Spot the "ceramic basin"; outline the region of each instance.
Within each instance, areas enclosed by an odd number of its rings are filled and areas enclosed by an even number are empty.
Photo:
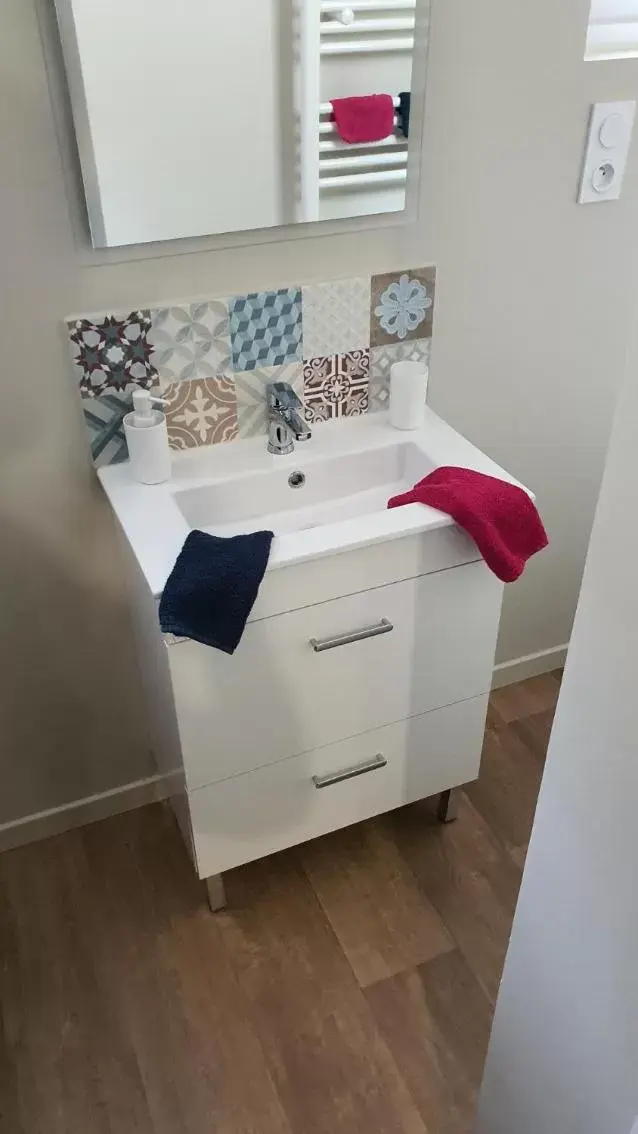
[[[174,499],[188,525],[223,537],[265,528],[280,534],[304,530],[386,510],[389,497],[408,489],[431,470],[432,465],[425,454],[415,444],[405,442],[360,452],[304,459],[304,445],[300,445],[285,465],[269,470],[174,493]]]
[[[383,412],[317,426],[310,441],[297,445],[294,454],[273,456],[267,453],[265,436],[173,454],[171,480],[159,485],[141,485],[132,479],[128,461],[97,470],[111,504],[153,595],[159,595],[189,532],[196,528],[224,537],[266,528],[276,532],[268,564],[269,571],[407,536],[431,532],[453,524],[449,516],[417,503],[388,511],[388,497],[407,489],[439,465],[463,465],[510,481],[514,479],[428,409],[423,428],[405,435],[393,429]],[[291,483],[304,479],[301,486],[291,488]]]

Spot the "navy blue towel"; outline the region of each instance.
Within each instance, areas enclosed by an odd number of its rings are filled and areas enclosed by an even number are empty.
[[[188,535],[165,586],[159,606],[160,625],[163,632],[189,638],[232,654],[239,643],[267,566],[273,535],[273,531],[263,531],[226,538],[217,537],[194,529]]]
[[[409,134],[410,115],[411,105],[411,92],[399,92],[398,124],[405,137],[408,138]]]

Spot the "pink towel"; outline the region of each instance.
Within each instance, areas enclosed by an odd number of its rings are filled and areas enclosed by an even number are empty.
[[[365,96],[336,99],[332,100],[333,116],[340,138],[349,144],[365,143],[378,141],[394,133],[394,105],[392,96],[385,93]]]
[[[415,485],[411,490],[388,500],[388,509],[411,503],[423,503],[448,514],[473,538],[490,569],[504,582],[512,582],[521,575],[528,559],[548,545],[548,538],[536,507],[525,491],[517,486],[466,468],[447,466],[441,466]]]

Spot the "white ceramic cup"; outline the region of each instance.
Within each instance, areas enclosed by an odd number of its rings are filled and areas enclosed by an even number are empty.
[[[395,428],[403,430],[415,430],[423,425],[425,414],[428,372],[426,364],[418,361],[405,360],[394,363],[391,367],[390,378],[390,421]]]

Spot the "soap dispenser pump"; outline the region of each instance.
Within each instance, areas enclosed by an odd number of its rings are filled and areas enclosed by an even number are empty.
[[[147,390],[138,388],[132,394],[133,410],[124,417],[124,431],[129,454],[131,474],[135,480],[145,484],[157,484],[169,480],[171,473],[171,459],[165,415],[160,411],[153,408],[153,404],[163,406],[164,402],[161,398],[155,397]]]

